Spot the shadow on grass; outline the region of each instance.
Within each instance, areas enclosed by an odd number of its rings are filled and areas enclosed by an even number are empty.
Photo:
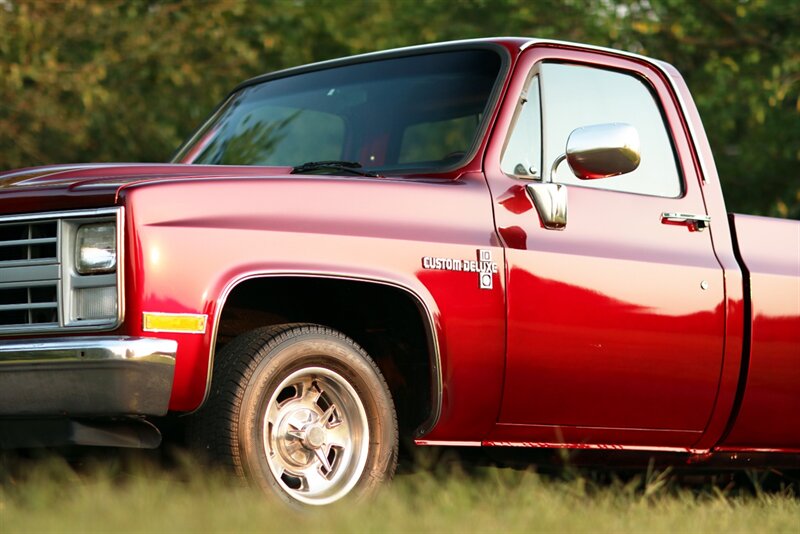
[[[779,494],[795,498],[800,497],[800,472],[780,469],[710,469],[677,464],[673,466],[643,454],[628,463],[604,465],[604,455],[594,455],[565,450],[544,450],[517,448],[478,448],[418,447],[405,447],[406,456],[398,468],[398,477],[411,476],[426,473],[440,478],[451,477],[481,480],[497,471],[534,472],[541,480],[556,484],[576,484],[588,493],[609,489],[647,498],[658,495],[688,492],[696,495],[756,497],[760,495]]]

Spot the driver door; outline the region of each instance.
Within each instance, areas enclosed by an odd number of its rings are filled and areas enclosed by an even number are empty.
[[[661,214],[672,212],[705,215],[704,202],[679,113],[672,105],[668,85],[654,68],[632,60],[603,58],[601,66],[594,54],[534,49],[527,51],[509,89],[519,96],[506,98],[507,136],[494,140],[487,157],[487,177],[495,204],[497,229],[507,249],[507,355],[504,396],[493,441],[687,447],[699,440],[713,410],[722,364],[724,329],[722,270],[715,256],[710,232],[664,219]],[[567,190],[566,226],[560,230],[546,229],[525,186],[540,181],[564,150],[570,131],[582,126],[619,122],[634,125],[641,139],[641,164],[637,170],[622,176],[584,182],[576,178],[563,162],[552,177]]]

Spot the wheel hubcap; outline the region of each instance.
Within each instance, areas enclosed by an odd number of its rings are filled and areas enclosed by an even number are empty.
[[[363,404],[352,386],[340,375],[328,369],[314,367],[297,370],[281,382],[266,405],[263,431],[268,467],[283,489],[294,498],[306,504],[326,504],[336,501],[348,493],[358,481],[366,463],[369,440],[367,417]]]
[[[325,432],[321,426],[317,424],[309,425],[304,431],[304,436],[302,439],[303,446],[312,450],[318,449],[324,445],[326,436]]]

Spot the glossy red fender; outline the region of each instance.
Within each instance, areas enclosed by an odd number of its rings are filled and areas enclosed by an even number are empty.
[[[490,250],[495,262],[502,264],[503,253],[493,231],[491,208],[481,175],[431,181],[281,175],[267,178],[236,178],[214,179],[128,186],[122,193],[128,221],[128,258],[127,311],[131,333],[140,334],[142,312],[206,313],[214,324],[228,291],[245,278],[283,274],[330,276],[387,283],[407,289],[419,298],[430,313],[439,345],[443,391],[440,421],[435,431],[466,436],[483,435],[494,422],[495,410],[485,408],[498,403],[502,389],[504,281],[502,270],[494,275],[494,291],[480,290],[477,272],[451,272],[423,269],[423,256],[474,260],[478,249]],[[214,334],[211,328],[204,335],[178,334],[179,348],[171,410],[195,410],[206,393],[209,358]]]

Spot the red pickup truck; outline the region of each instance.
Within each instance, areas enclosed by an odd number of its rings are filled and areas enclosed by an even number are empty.
[[[150,419],[167,414],[190,414],[193,441],[253,483],[289,502],[316,505],[369,493],[394,473],[400,437],[421,445],[595,449],[675,453],[688,462],[751,458],[765,452],[773,462],[800,459],[800,222],[727,213],[709,145],[690,93],[674,67],[641,56],[583,45],[533,39],[501,38],[455,42],[362,55],[263,75],[239,85],[168,164],[63,165],[10,171],[0,175],[0,444],[7,447],[62,443],[156,447],[161,438]]]

